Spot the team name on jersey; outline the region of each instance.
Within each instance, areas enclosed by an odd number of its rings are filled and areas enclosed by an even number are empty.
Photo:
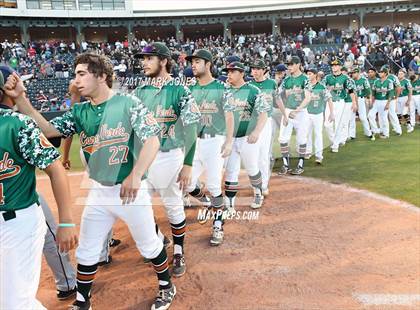
[[[231,98],[233,97],[229,98],[229,104],[236,107],[237,108],[244,108],[248,106],[248,102],[247,101],[243,101],[238,98]]]
[[[126,130],[119,121],[117,128],[108,128],[108,124],[103,124],[100,128],[98,133],[93,136],[87,136],[83,130],[80,134],[80,140],[83,151],[87,152],[91,155],[98,150],[103,147],[118,143],[122,143],[129,140],[129,135]]]
[[[5,152],[3,157],[4,158],[0,160],[0,180],[1,180],[13,177],[19,174],[21,170],[21,168],[19,165],[15,165],[13,159],[9,158],[9,153]]]
[[[175,121],[179,118],[172,107],[166,109],[158,105],[155,114],[155,118],[158,123],[162,123]]]
[[[201,113],[208,113],[206,114],[213,113],[218,113],[219,110],[217,105],[215,101],[214,100],[210,102],[204,101],[201,103],[199,109]]]

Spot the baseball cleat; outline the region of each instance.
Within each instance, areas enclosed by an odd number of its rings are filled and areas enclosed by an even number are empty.
[[[180,277],[184,275],[186,271],[185,257],[181,254],[175,254],[173,258],[173,264],[172,275],[175,277]]]
[[[77,288],[75,287],[72,289],[67,291],[57,290],[57,299],[61,301],[61,300],[65,300],[75,296],[77,292]]]
[[[373,134],[369,137],[371,141],[375,141],[376,140],[375,135],[376,134]]]
[[[182,198],[183,200],[184,209],[185,208],[190,208],[194,206],[192,204],[190,198],[188,195],[189,194],[184,194]]]
[[[172,284],[171,288],[167,289],[160,289],[154,303],[151,308],[151,310],[165,310],[169,308],[176,294],[176,288],[174,284]]]
[[[311,158],[311,154],[306,154],[304,158],[306,159],[304,160],[309,160]]]
[[[224,235],[223,229],[215,227],[213,229],[212,235],[210,239],[210,245],[215,246],[217,246],[223,243]]]
[[[112,238],[109,242],[109,247],[114,247],[118,246],[121,242],[121,240]]]
[[[290,172],[290,171],[289,167],[283,165],[278,173],[278,175],[285,175]]]
[[[71,305],[70,305],[68,309],[71,310],[92,310],[90,303],[90,301],[82,302],[77,300]]]
[[[414,131],[414,127],[410,124],[408,124],[407,127],[407,133],[410,133]]]
[[[292,171],[291,174],[294,175],[301,175],[304,171],[304,169],[300,167],[298,167]]]
[[[383,139],[388,139],[389,137],[390,136],[386,136],[382,134],[380,134],[380,138]]]
[[[266,197],[269,195],[269,189],[265,189],[263,191],[262,189],[262,194],[265,198]]]
[[[332,153],[338,153],[338,147],[336,148],[337,147],[332,147],[331,150]]]
[[[318,165],[321,165],[322,164],[322,160],[324,159],[320,158],[316,158],[315,161]]]
[[[261,208],[263,203],[264,197],[260,194],[255,194],[254,196],[254,200],[250,206],[253,209],[257,209]]]

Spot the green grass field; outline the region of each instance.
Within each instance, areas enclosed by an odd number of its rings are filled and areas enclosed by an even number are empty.
[[[324,162],[322,166],[316,165],[313,158],[306,162],[304,175],[321,179],[335,183],[345,183],[361,189],[366,189],[389,197],[406,201],[420,207],[420,130],[418,126],[413,133],[398,137],[392,134],[390,138],[386,140],[378,139],[374,142],[364,137],[358,122],[357,139],[347,143],[338,153],[331,153],[328,147],[324,151]],[[78,140],[75,136],[70,157],[73,171],[83,170],[79,154],[80,145]],[[276,142],[275,152],[279,158],[279,146]],[[296,160],[292,159],[292,165],[296,165]],[[290,146],[295,146],[293,138]],[[281,164],[277,161],[276,168]]]

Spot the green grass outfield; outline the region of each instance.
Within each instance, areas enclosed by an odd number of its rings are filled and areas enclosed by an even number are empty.
[[[389,197],[406,201],[420,207],[420,130],[418,126],[413,133],[406,134],[404,129],[404,133],[400,138],[391,133],[390,139],[384,140],[378,138],[375,142],[364,137],[359,122],[358,125],[357,139],[349,142],[336,153],[331,153],[328,147],[324,151],[324,162],[322,166],[315,165],[314,158],[305,162],[305,171],[304,176],[318,178],[335,183],[345,183],[361,189],[366,189]],[[70,157],[73,171],[83,170],[79,155],[80,144],[78,138],[74,137]],[[275,152],[279,158],[279,146],[276,142]],[[296,160],[292,158],[292,165],[296,165]],[[277,161],[277,169],[281,163]],[[293,138],[291,145],[295,145]]]

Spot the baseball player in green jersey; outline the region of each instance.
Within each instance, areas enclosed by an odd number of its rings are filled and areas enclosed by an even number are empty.
[[[160,143],[160,149],[149,170],[148,179],[150,188],[158,192],[162,200],[170,223],[174,245],[174,254],[172,274],[177,277],[183,276],[186,270],[184,251],[184,241],[186,229],[186,219],[183,201],[183,193],[191,182],[191,175],[197,136],[197,125],[200,120],[200,113],[195,101],[189,89],[172,78],[169,74],[171,70],[171,53],[167,46],[159,41],[145,47],[137,56],[142,58],[144,73],[150,79],[135,89],[135,95],[153,114],[161,128]]]
[[[325,84],[331,93],[334,109],[334,123],[326,123],[326,128],[331,144],[331,151],[337,153],[340,145],[345,145],[348,135],[348,129],[352,111],[357,111],[357,105],[354,87],[354,83],[350,80],[352,79],[346,75],[342,74],[342,65],[339,59],[331,61],[332,74],[328,74],[325,78]],[[346,103],[345,100],[348,94],[351,98],[351,102]],[[327,116],[331,113],[327,110]]]
[[[384,139],[389,138],[389,131],[388,112],[393,93],[394,86],[392,80],[388,78],[389,69],[385,66],[382,66],[379,72],[380,79],[377,79],[373,85],[372,90],[373,99],[372,100],[372,107],[368,114],[368,118],[373,132],[375,134],[381,134],[380,137]],[[378,127],[376,120],[376,114],[378,114],[379,124],[380,130]]]
[[[345,145],[347,141],[355,139],[355,127],[354,130],[354,136],[350,135],[351,132],[353,128],[351,122],[352,114],[356,112],[350,110],[350,117],[349,117],[345,132],[345,138],[341,143],[341,145]],[[356,87],[355,82],[351,77],[348,72],[348,71],[347,67],[343,66],[341,70],[342,74],[349,77],[349,83],[356,93]],[[348,107],[347,106],[352,104],[352,98],[349,93],[346,93],[345,99],[344,100],[346,109]]]
[[[230,155],[232,150],[234,122],[233,114],[234,106],[230,105],[225,99],[225,85],[212,77],[211,71],[213,63],[213,58],[211,53],[207,49],[195,50],[193,55],[187,57],[186,59],[191,62],[192,68],[196,83],[190,87],[191,92],[199,108],[201,115],[201,119],[198,129],[198,136],[193,165],[191,185],[186,190],[194,197],[201,200],[205,195],[202,189],[196,185],[201,174],[206,172],[206,185],[211,197],[210,199],[214,214],[213,229],[210,244],[216,246],[222,244],[224,235],[223,228],[224,223],[223,218],[224,202],[221,185],[222,181],[224,159]],[[207,217],[206,212],[203,216]]]
[[[412,84],[413,90],[413,94],[412,98],[413,102],[413,109],[410,109],[410,118],[411,124],[414,128],[416,121],[416,109],[417,111],[417,115],[420,115],[420,80],[419,75],[418,73],[413,76]]]
[[[397,99],[399,96],[402,90],[398,77],[393,74],[389,73],[387,78],[391,80],[393,85],[393,88],[391,93],[392,98],[390,102],[388,113],[389,120],[392,126],[393,130],[396,134],[400,136],[402,134],[402,130],[397,114],[396,110],[397,106]],[[390,69],[388,65],[387,67],[389,71],[390,72]]]
[[[272,115],[274,106],[277,107],[277,104],[275,103],[276,97],[277,84],[275,80],[266,77],[267,70],[267,66],[263,60],[259,59],[250,65],[252,75],[254,79],[249,83],[252,85],[260,89],[264,99],[270,105],[270,109],[267,113],[267,119],[263,131],[261,132],[259,144],[260,148],[259,153],[259,166],[262,176],[262,192],[264,196],[268,196],[269,192],[268,186],[271,173],[270,156],[271,158],[271,140],[273,127],[272,126]]]
[[[89,98],[89,101],[74,105],[71,110],[49,122],[44,119],[31,105],[26,98],[21,97],[18,106],[20,111],[33,117],[47,137],[67,137],[78,134],[88,168],[87,171],[91,180],[91,186],[82,217],[80,232],[80,243],[76,251],[77,267],[77,297],[70,309],[75,310],[85,310],[90,309],[91,288],[96,274],[102,247],[112,226],[117,219],[123,220],[127,225],[138,249],[143,256],[151,259],[159,282],[159,292],[151,309],[168,309],[176,293],[176,288],[171,282],[166,251],[161,240],[156,234],[152,205],[147,182],[145,180],[147,170],[155,157],[159,147],[159,138],[160,128],[150,111],[134,96],[120,94],[112,92],[113,67],[109,59],[101,55],[85,53],[78,56],[75,61],[75,71],[76,75],[74,83],[82,97]]]
[[[0,309],[46,309],[36,298],[41,270],[42,252],[47,228],[44,215],[39,205],[39,198],[36,192],[36,168],[44,170],[50,178],[54,195],[58,206],[59,222],[56,237],[58,248],[61,252],[67,252],[77,244],[77,237],[72,218],[69,185],[64,169],[59,160],[59,154],[41,132],[34,121],[26,116],[12,111],[16,100],[20,93],[15,86],[15,79],[20,79],[10,68],[2,67],[0,71],[0,134],[1,138],[0,151],[0,294]],[[21,83],[21,90],[25,89]]]
[[[375,137],[372,133],[367,116],[367,106],[370,105],[371,97],[371,87],[367,78],[363,77],[360,73],[360,69],[356,67],[351,72],[353,80],[354,80],[356,89],[358,110],[359,119],[363,126],[364,134],[372,140],[375,140]],[[352,116],[350,122],[350,137],[355,138],[356,136],[356,113],[352,111]]]
[[[308,90],[310,94],[308,98],[310,100],[307,106],[308,114],[308,134],[306,152],[306,159],[309,159],[312,153],[313,138],[312,137],[314,134],[315,158],[315,162],[318,164],[322,164],[323,158],[323,138],[324,116],[325,109],[327,104],[329,105],[330,111],[333,111],[332,98],[330,93],[326,87],[318,81],[318,70],[314,67],[312,67],[307,70],[307,75],[309,79]],[[330,117],[329,121],[333,122],[334,113],[330,113],[329,117]]]
[[[240,170],[241,160],[250,180],[252,186],[254,190],[254,199],[250,208],[261,208],[263,202],[262,187],[262,179],[261,172],[259,168],[259,143],[267,118],[267,113],[270,109],[270,105],[263,97],[260,90],[254,86],[244,81],[245,69],[244,65],[239,62],[231,62],[222,70],[228,73],[228,83],[226,96],[227,104],[235,106],[234,115],[234,139],[232,153],[227,161],[225,173],[225,193],[226,199],[225,204],[230,212],[234,211],[235,198],[238,188],[238,179]]]
[[[296,175],[302,174],[304,170],[304,160],[306,153],[308,122],[308,113],[306,107],[310,100],[303,100],[310,94],[307,91],[308,83],[308,77],[300,71],[301,61],[299,57],[293,56],[287,64],[290,75],[284,79],[277,92],[277,103],[283,115],[283,121],[281,125],[279,139],[281,150],[283,165],[279,173],[281,176],[290,172]],[[297,168],[292,171],[290,170],[289,145],[293,129],[296,129],[296,138],[298,146],[298,163]],[[281,99],[284,95],[285,102]]]
[[[370,85],[371,91],[373,86],[373,85],[376,80],[378,79],[376,69],[372,67],[368,69],[367,73],[368,77],[367,78]]]
[[[412,99],[412,88],[411,81],[406,77],[406,73],[405,69],[401,69],[398,73],[398,77],[401,87],[401,91],[399,96],[397,100],[397,112],[398,118],[400,122],[404,119],[406,123],[407,127],[407,133],[411,133],[415,128],[411,125],[411,121],[408,113],[414,108],[414,103]]]

